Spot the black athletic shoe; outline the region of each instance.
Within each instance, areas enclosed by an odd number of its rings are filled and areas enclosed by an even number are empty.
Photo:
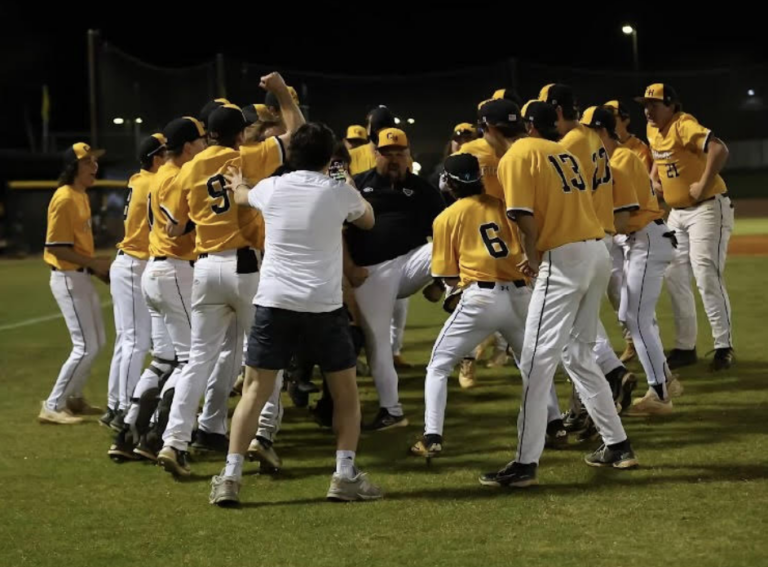
[[[582,431],[578,433],[576,438],[576,442],[580,444],[594,441],[600,438],[599,433],[592,419],[588,417],[587,423],[587,427]]]
[[[437,457],[441,454],[443,442],[442,436],[435,434],[426,435],[412,446],[409,451],[411,455],[422,457],[429,459]]]
[[[620,449],[611,449],[604,444],[590,455],[586,456],[585,461],[589,466],[598,467],[611,467],[619,469],[630,469],[638,467],[639,463],[628,441],[625,447]]]
[[[118,410],[115,414],[112,420],[109,424],[110,428],[118,433],[124,429],[126,424],[124,423],[125,413],[123,410]]]
[[[695,365],[698,361],[696,349],[689,350],[673,349],[669,354],[667,358],[667,363],[671,371],[674,370],[685,367]]]
[[[565,428],[564,423],[562,419],[552,420],[547,426],[545,447],[554,450],[562,449],[568,446],[568,433]]]
[[[537,468],[537,464],[532,464],[524,465],[513,461],[499,471],[484,474],[479,478],[479,482],[484,486],[503,487],[525,488],[539,484],[536,474]]]
[[[226,435],[210,433],[200,429],[197,429],[193,436],[192,448],[197,451],[219,453],[227,454],[229,447],[229,440]]]
[[[135,443],[133,436],[128,428],[125,428],[117,434],[112,445],[108,451],[108,456],[114,461],[119,463],[128,460],[138,460],[139,456],[134,453]]]
[[[100,425],[107,427],[110,427],[110,424],[115,417],[117,411],[116,409],[108,408],[106,412],[103,414],[99,420]]]
[[[583,409],[577,412],[570,410],[563,415],[563,428],[569,433],[577,433],[583,431],[587,426],[587,421],[589,418],[586,409]]]
[[[141,437],[139,443],[133,451],[135,454],[145,459],[155,462],[157,462],[158,454],[163,447],[163,443],[162,438],[158,436],[156,430],[152,429],[149,432]]]
[[[399,427],[406,427],[409,423],[407,419],[404,415],[400,416],[392,416],[386,409],[381,408],[377,415],[371,423],[364,426],[364,429],[368,431],[383,431]]]
[[[734,348],[723,348],[721,349],[716,349],[714,359],[710,366],[711,370],[715,371],[715,372],[731,368],[735,358]]]

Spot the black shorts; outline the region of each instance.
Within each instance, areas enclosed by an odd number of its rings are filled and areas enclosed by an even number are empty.
[[[249,367],[270,370],[279,370],[287,368],[291,359],[300,347],[325,372],[338,372],[356,367],[357,360],[350,331],[350,321],[345,309],[341,308],[335,311],[324,313],[305,313],[276,308],[257,306],[255,318],[248,340],[246,363]]]

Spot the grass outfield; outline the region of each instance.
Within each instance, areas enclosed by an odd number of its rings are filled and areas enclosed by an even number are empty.
[[[57,314],[48,286],[48,272],[39,260],[0,262],[0,429],[0,566],[231,566],[246,565],[319,567],[432,565],[453,566],[755,566],[768,564],[768,440],[765,427],[768,405],[766,340],[768,259],[730,258],[727,277],[736,325],[737,364],[732,371],[712,376],[703,362],[680,373],[686,389],[672,417],[656,420],[625,420],[643,468],[628,472],[588,468],[582,460],[588,446],[543,454],[539,487],[525,492],[500,491],[479,486],[477,474],[497,468],[511,458],[521,383],[516,369],[481,370],[479,387],[466,393],[451,381],[446,429],[445,456],[426,469],[423,461],[406,457],[407,447],[422,430],[423,366],[401,376],[402,399],[411,424],[410,428],[363,436],[358,463],[388,492],[381,502],[344,505],[325,503],[324,496],[334,464],[333,439],[308,420],[305,413],[288,405],[277,447],[286,465],[279,478],[258,476],[249,465],[242,496],[246,504],[241,510],[222,510],[207,505],[208,481],[223,466],[220,460],[193,463],[194,478],[178,483],[159,469],[143,463],[113,464],[105,455],[110,442],[108,432],[94,423],[71,428],[42,426],[34,420],[70,347],[63,320],[58,318],[18,327],[18,323]],[[411,302],[405,354],[410,361],[424,365],[445,314],[419,297]],[[86,392],[90,399],[104,404],[111,344],[99,357]],[[666,294],[657,310],[665,344],[671,345],[671,314]],[[377,407],[371,379],[363,379],[364,415],[369,419]],[[700,310],[700,355],[710,350],[709,328]],[[103,311],[112,337],[110,307]],[[558,376],[563,401],[568,385]],[[608,325],[618,349],[616,325]],[[98,286],[107,301],[106,286]]]

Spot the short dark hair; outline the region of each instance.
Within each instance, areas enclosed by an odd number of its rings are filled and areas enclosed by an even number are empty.
[[[562,110],[563,118],[570,121],[578,119],[578,109],[574,106],[568,106],[564,107],[559,105]]]
[[[153,166],[155,157],[159,157],[164,158],[166,154],[167,150],[162,149],[150,156],[145,156],[140,162],[142,169],[149,171]]]
[[[79,162],[80,161],[76,160],[65,165],[65,166],[58,179],[59,186],[72,185],[77,177]]]
[[[479,195],[484,193],[484,185],[482,179],[472,183],[464,183],[448,178],[447,182],[450,188],[451,193],[458,199],[469,197],[475,195]]]
[[[353,149],[360,147],[369,143],[368,140],[356,139],[351,139],[353,140],[348,140],[348,141],[352,148]]]
[[[320,171],[327,166],[333,156],[336,143],[336,137],[334,133],[329,127],[321,123],[311,122],[303,125],[292,135],[288,152],[290,165],[295,170]]]
[[[514,138],[524,134],[526,134],[525,124],[523,121],[519,121],[513,124],[509,124],[491,125],[496,128],[497,128],[504,137],[508,139]]]

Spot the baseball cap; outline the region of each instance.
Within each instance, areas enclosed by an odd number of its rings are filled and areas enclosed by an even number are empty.
[[[524,116],[527,121],[531,123],[535,129],[542,133],[547,133],[557,131],[557,125],[558,117],[556,109],[553,105],[539,100],[529,101],[525,106]]]
[[[180,150],[186,143],[195,141],[206,136],[206,131],[202,122],[193,117],[186,116],[172,121],[166,126],[163,133],[167,141],[166,142],[168,149],[175,150]]]
[[[143,139],[139,146],[138,155],[138,159],[141,163],[152,157],[156,154],[166,149],[167,145],[167,141],[165,137],[162,133],[156,133]]]
[[[482,175],[478,159],[474,155],[468,154],[456,154],[447,158],[444,163],[444,168],[448,177],[457,182],[469,184],[478,182],[482,179]]]
[[[604,106],[609,108],[613,111],[615,116],[620,117],[624,119],[630,118],[630,114],[625,105],[618,100],[613,100],[605,103]]]
[[[510,100],[519,106],[521,103],[521,99],[517,93],[513,89],[507,88],[503,88],[495,91],[492,97],[493,100],[502,99]]]
[[[547,85],[542,88],[538,97],[540,101],[548,103],[555,107],[560,106],[563,108],[572,108],[576,107],[574,94],[572,88],[567,85],[555,83]]]
[[[233,104],[226,104],[217,109],[210,115],[208,128],[211,138],[216,139],[222,137],[233,136],[244,130],[248,124],[241,108]]]
[[[661,83],[655,83],[646,88],[644,96],[634,98],[635,101],[641,104],[651,101],[660,101],[667,105],[679,102],[679,99],[675,90],[671,86]]]
[[[612,108],[593,106],[586,109],[583,114],[580,121],[584,125],[593,128],[604,128],[611,132],[615,131],[616,123],[615,117]]]
[[[66,163],[70,163],[84,159],[89,157],[98,158],[102,156],[106,153],[105,150],[95,150],[91,148],[91,146],[85,143],[80,142],[74,144],[63,153],[63,161]]]
[[[249,126],[258,122],[275,122],[278,120],[269,110],[265,104],[251,104],[242,108],[242,112]]]
[[[377,149],[381,150],[382,149],[395,147],[408,148],[409,144],[407,136],[402,130],[395,128],[385,128],[378,133],[378,140]]]
[[[469,123],[460,123],[455,126],[453,130],[453,137],[454,139],[467,136],[475,136],[477,133],[477,128],[473,125]]]
[[[226,104],[230,104],[230,101],[224,98],[220,98],[210,101],[201,109],[200,114],[200,120],[204,126],[208,126],[208,120],[213,111],[222,106]]]
[[[353,125],[348,127],[346,137],[346,139],[351,140],[362,140],[367,141],[369,136],[365,127],[360,125]]]
[[[379,132],[385,129],[394,128],[396,124],[394,114],[385,106],[379,106],[370,113],[370,119],[369,121],[370,125],[371,139],[376,140],[376,137]]]
[[[521,116],[519,107],[511,101],[504,99],[495,99],[487,102],[480,107],[478,113],[478,118],[480,123],[494,126],[503,125],[510,125],[519,123],[521,120]]]
[[[280,105],[277,96],[271,92],[267,92],[265,99],[265,104],[266,106],[279,109]],[[288,90],[295,104],[299,107],[299,100],[297,92],[292,86],[287,86]]]

